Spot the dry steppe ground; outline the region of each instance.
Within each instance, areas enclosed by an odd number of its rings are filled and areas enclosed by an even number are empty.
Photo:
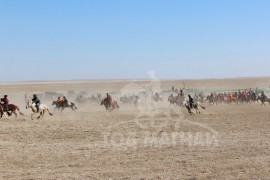
[[[148,108],[144,110],[131,105],[127,106],[121,105],[120,110],[107,113],[104,108],[96,104],[89,104],[78,106],[78,112],[72,112],[68,109],[61,113],[56,111],[51,118],[47,113],[42,120],[31,120],[29,110],[25,109],[24,94],[30,94],[34,92],[57,91],[65,93],[69,88],[77,91],[86,89],[95,92],[104,92],[119,91],[130,82],[122,79],[122,81],[85,81],[2,83],[0,87],[0,95],[9,94],[11,102],[18,105],[25,114],[15,119],[14,115],[8,120],[1,118],[0,123],[0,179],[7,179],[270,179],[270,104],[264,107],[257,104],[239,104],[211,106],[206,105],[207,109],[199,115],[189,116],[185,110],[178,107],[170,107],[166,101],[157,104],[158,112],[154,116]],[[195,80],[185,81],[186,87],[212,89],[261,87],[267,89],[270,83],[270,78],[248,78],[244,79],[204,80]],[[182,81],[172,80],[165,80],[161,82],[161,88],[170,89],[172,85],[182,87]],[[139,85],[147,82],[137,81]],[[51,102],[46,102],[52,109]]]

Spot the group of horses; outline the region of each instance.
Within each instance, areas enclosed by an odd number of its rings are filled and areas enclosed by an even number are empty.
[[[30,108],[32,112],[31,114],[31,118],[33,121],[35,113],[40,115],[36,118],[39,119],[43,117],[44,117],[45,112],[48,112],[51,116],[53,115],[50,111],[50,110],[48,106],[44,104],[40,104],[39,106],[39,110],[37,110],[36,106],[35,102],[34,104],[31,100],[28,100],[26,104],[26,109]],[[21,112],[19,107],[16,105],[12,104],[8,104],[6,108],[3,104],[0,104],[0,118],[4,117],[2,116],[4,115],[6,119],[10,119],[8,117],[14,114],[16,119],[17,117],[17,112],[19,112],[19,114],[23,116],[25,114]]]
[[[190,104],[187,98],[185,98],[184,94],[180,95],[181,94],[175,95],[171,94],[168,98],[169,105],[184,107],[187,109],[190,114],[195,114],[190,110],[195,109],[196,113],[200,113],[200,108],[205,109],[204,105],[203,107],[204,102],[208,102],[210,106],[216,104],[214,105],[225,103],[229,104],[234,103],[244,103],[261,102],[261,105],[265,105],[267,101],[270,105],[270,99],[264,95],[258,95],[251,91],[244,93],[236,93],[238,92],[230,93],[212,93],[205,98],[201,95],[194,97],[194,103]],[[47,111],[51,116],[53,115],[50,111],[49,107],[44,104],[39,104],[39,109],[37,112],[36,104],[29,99],[26,103],[26,109],[31,109],[32,112],[31,117],[32,121],[35,114],[39,114],[38,119],[42,118]],[[106,98],[103,99],[100,94],[99,96],[95,97],[93,95],[91,100],[97,102],[101,102],[100,105],[105,107],[106,111],[118,110],[120,107],[118,103],[115,99],[110,100]],[[9,104],[7,108],[4,105],[0,104],[0,115],[2,119],[3,115],[7,118],[13,114],[14,114],[17,119],[18,112],[21,115],[25,115],[21,112],[19,107],[13,104]],[[126,96],[120,97],[121,104],[133,104],[138,106],[143,104],[143,97],[135,95],[130,96]],[[70,108],[72,111],[76,111],[78,109],[75,103],[62,101],[63,102],[53,101],[52,105],[55,106],[54,111],[58,110],[62,112],[66,108]],[[152,103],[157,103],[163,100],[161,96],[157,93],[152,96]]]
[[[208,100],[209,105],[228,104],[233,104],[231,103],[240,104],[246,103],[247,104],[259,102],[261,105],[265,105],[265,104],[267,101],[270,105],[270,99],[264,95],[259,95],[256,93],[251,91],[249,92],[244,93],[240,92],[232,92],[216,93],[212,93],[206,97],[207,102]]]
[[[40,115],[36,118],[38,119],[43,118],[45,113],[48,112],[52,117],[53,113],[51,113],[49,107],[45,104],[40,104],[39,106],[39,110],[37,109],[36,104],[32,102],[33,101],[29,99],[26,103],[26,109],[31,109],[31,118],[33,121],[35,113]],[[4,117],[2,116],[4,115],[6,119],[13,114],[14,114],[17,119],[17,112],[19,112],[19,114],[23,116],[24,115],[20,110],[20,108],[16,105],[12,104],[8,104],[7,107],[0,103],[0,118]],[[63,111],[66,108],[71,108],[74,112],[77,108],[78,109],[74,103],[70,102],[59,102],[55,101],[51,104],[56,106],[54,110],[59,110]]]
[[[92,97],[88,97],[85,95],[79,95],[75,98],[75,102],[79,104],[80,105],[86,104],[88,103],[92,104],[90,103],[99,103],[103,100],[101,95],[99,92],[96,96],[94,95],[90,96]]]
[[[33,103],[31,99],[27,99],[29,100],[26,100],[26,109],[31,109],[31,118],[33,121],[35,113],[40,115],[36,118],[38,119],[42,119],[44,116],[47,111],[52,117],[53,113],[51,111],[50,113],[50,108],[45,104],[40,104],[38,110],[35,103]],[[17,112],[19,112],[19,114],[23,116],[24,115],[20,110],[20,108],[16,105],[12,104],[8,104],[7,107],[0,103],[0,118],[4,117],[2,116],[4,115],[6,119],[13,114],[14,114],[17,119]],[[54,111],[56,111],[57,110],[62,112],[65,108],[69,108],[73,111],[75,111],[78,109],[74,102],[67,102],[61,101],[63,102],[54,101],[53,100],[52,105],[55,106]],[[119,109],[119,106],[116,100],[113,99],[110,103],[106,98],[102,100],[100,105],[104,105],[106,109],[106,110],[110,111],[114,110]]]

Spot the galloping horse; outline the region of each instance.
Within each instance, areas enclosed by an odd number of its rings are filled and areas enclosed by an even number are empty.
[[[67,108],[71,108],[73,110],[71,111],[76,111],[76,109],[78,109],[75,104],[76,103],[71,102],[65,103],[67,102],[61,102],[53,101],[52,105],[55,105],[56,106],[54,110],[58,109],[58,111],[61,107],[61,113],[67,106]]]
[[[2,106],[3,112],[7,112],[10,117],[12,114],[12,113],[15,114],[16,119],[17,117],[16,109],[19,113],[19,114],[23,116],[24,114],[20,111],[19,107],[13,104],[8,104],[7,108],[8,108],[8,112],[7,110],[2,104],[0,106]],[[1,112],[1,116],[2,118],[2,114]]]
[[[116,110],[120,108],[116,100],[113,99],[111,102],[111,104],[109,104],[109,103],[106,98],[102,100],[100,105],[104,105],[106,109],[106,111],[110,110],[108,111]]]
[[[26,109],[29,108],[31,108],[32,111],[31,118],[33,121],[33,115],[37,114],[36,113],[40,113],[40,114],[37,119],[44,117],[45,112],[48,111],[51,116],[53,115],[50,111],[48,106],[44,104],[40,104],[39,109],[39,111],[37,112],[36,104],[34,103],[30,100],[27,102]]]
[[[175,105],[175,104],[179,106],[182,106],[185,99],[183,96],[178,96],[180,95],[176,96],[170,95],[168,98],[168,103],[169,101],[171,107],[171,105]]]
[[[268,102],[270,105],[270,99],[268,97],[258,96],[257,99],[257,101],[261,101],[261,106],[264,105],[265,107],[265,102]]]
[[[196,110],[196,114],[200,113],[199,107],[201,107],[203,109],[207,109],[203,106],[202,106],[200,102],[194,102],[190,108],[190,105],[188,101],[187,100],[184,104],[190,114],[190,115],[195,114],[190,110],[195,109]]]

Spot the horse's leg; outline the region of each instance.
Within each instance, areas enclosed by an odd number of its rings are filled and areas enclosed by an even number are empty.
[[[46,110],[42,110],[41,119],[44,117],[45,113]]]
[[[68,107],[71,108],[72,111],[75,111],[75,108],[73,104],[70,104],[72,105]]]
[[[39,115],[37,119],[43,118],[42,117],[42,111],[40,111]]]
[[[31,118],[33,121],[33,117],[35,113],[34,111],[32,114],[31,112]]]
[[[53,115],[50,111],[49,107],[46,107],[48,108],[44,110],[44,114],[47,110],[49,114],[51,117]]]
[[[192,115],[192,113],[191,108],[190,108],[187,106],[185,106],[187,109],[190,115]]]
[[[15,114],[15,118],[17,119],[17,115],[16,110],[11,112],[14,114]]]
[[[77,108],[75,104],[73,106],[74,111],[76,111]]]
[[[1,112],[1,119],[3,114],[4,114],[6,119],[8,120],[9,119],[5,112]]]
[[[42,119],[44,117],[46,110],[43,110],[42,115]]]

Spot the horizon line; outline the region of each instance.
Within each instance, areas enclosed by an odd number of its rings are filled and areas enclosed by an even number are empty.
[[[119,82],[124,81],[151,81],[151,79],[147,78],[148,79],[142,78],[129,78],[125,79],[115,78],[98,78],[94,79],[76,79],[50,80],[27,80],[9,81],[0,81],[0,85],[13,84],[21,84],[25,83],[28,84],[32,84],[37,83],[37,84],[56,83],[58,82],[65,83],[71,82],[76,83],[84,83],[90,81],[111,82],[115,82],[115,81]],[[211,78],[193,78],[187,79],[169,78],[160,78],[159,80],[161,81],[185,81],[204,80],[220,80],[233,79],[231,80],[240,79],[246,79],[265,78],[270,78],[270,76],[252,76],[250,77],[229,77]],[[158,80],[154,80],[154,81],[158,81]]]

